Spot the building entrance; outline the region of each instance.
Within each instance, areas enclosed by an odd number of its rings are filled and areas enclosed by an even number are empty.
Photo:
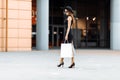
[[[50,49],[53,48],[60,48],[60,45],[63,39],[64,29],[63,14],[63,10],[61,8],[66,6],[69,5],[74,9],[75,17],[76,17],[76,21],[77,25],[75,26],[74,35],[74,43],[76,48],[110,48],[110,0],[75,0],[49,0],[49,35],[49,44],[48,44]],[[36,11],[36,0],[32,0],[32,47],[34,47],[35,48],[37,43],[36,42]]]
[[[63,41],[64,37],[65,27],[62,25],[52,25],[48,28],[50,29],[49,32],[50,30],[49,35],[49,48],[59,48],[61,44]]]
[[[56,27],[54,26],[56,29],[59,25],[63,25],[64,27],[63,18],[63,10],[62,8],[69,5],[70,6],[74,9],[74,14],[76,18],[76,21],[77,25],[75,27],[75,34],[74,32],[75,42],[76,48],[110,48],[110,0],[50,0],[50,8],[49,13],[50,11],[49,17],[50,15],[49,21],[50,25],[57,25]],[[51,44],[55,44],[53,43],[56,42],[58,37],[54,40],[54,39],[57,35],[53,36],[52,37],[54,41]],[[53,35],[55,33],[53,32],[55,31],[51,30],[53,34],[50,35]],[[57,45],[52,45],[55,46]]]

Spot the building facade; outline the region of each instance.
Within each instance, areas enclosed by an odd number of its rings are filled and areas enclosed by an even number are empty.
[[[0,51],[31,51],[32,49],[32,0],[0,0]],[[49,32],[50,34],[49,28],[50,24],[49,26],[49,6],[50,0],[36,0],[37,8],[37,13],[36,32],[36,46],[37,50],[49,50]],[[118,0],[111,0],[110,3],[111,3],[110,8],[110,28],[110,49],[113,50],[120,50],[120,36],[119,38],[120,32],[120,26],[119,28],[120,22],[120,15],[119,17],[120,12],[119,7],[120,1]],[[99,43],[102,44],[103,42]],[[105,36],[104,34],[103,36]]]
[[[23,50],[30,51],[31,49],[31,3],[32,5],[31,0],[0,0],[0,51],[25,51]]]

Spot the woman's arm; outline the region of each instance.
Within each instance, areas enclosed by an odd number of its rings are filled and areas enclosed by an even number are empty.
[[[70,16],[68,16],[68,26],[65,38],[65,40],[68,40],[68,36],[71,26],[72,17]]]

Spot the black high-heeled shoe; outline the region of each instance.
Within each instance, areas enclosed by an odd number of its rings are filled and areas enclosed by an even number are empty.
[[[58,65],[57,66],[57,67],[61,67],[62,66],[63,67],[64,66],[64,62],[63,62]]]
[[[67,68],[73,68],[75,65],[75,63],[73,63]]]

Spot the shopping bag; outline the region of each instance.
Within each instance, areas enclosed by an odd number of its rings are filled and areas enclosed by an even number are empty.
[[[73,57],[73,44],[71,43],[62,43],[61,46],[61,55],[60,53],[61,58],[66,58],[66,57],[70,58]]]

